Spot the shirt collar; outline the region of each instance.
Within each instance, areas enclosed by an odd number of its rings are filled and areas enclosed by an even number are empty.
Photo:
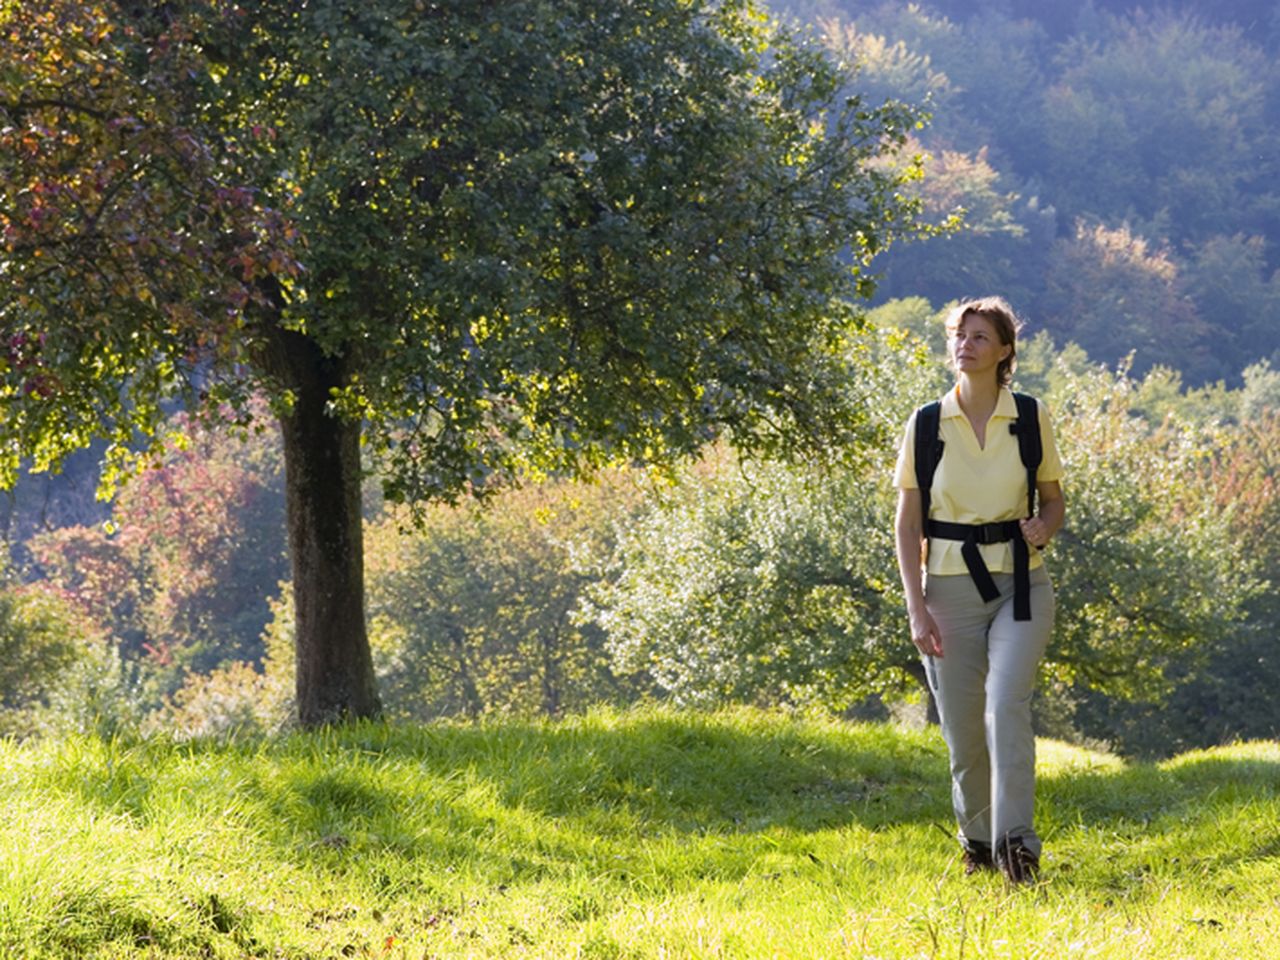
[[[1017,408],[1011,391],[1006,387],[1001,387],[998,395],[996,407],[992,415],[993,418],[1017,419]],[[959,417],[964,415],[958,401],[958,386],[947,391],[942,398],[941,414],[942,418]]]

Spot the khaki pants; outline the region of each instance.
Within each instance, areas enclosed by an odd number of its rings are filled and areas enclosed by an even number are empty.
[[[949,749],[955,811],[962,840],[989,843],[1016,836],[1038,857],[1042,845],[1033,828],[1035,748],[1030,709],[1038,665],[1048,644],[1054,618],[1054,592],[1044,566],[1031,571],[1031,621],[1017,622],[1013,615],[1013,574],[993,573],[1000,595],[996,600],[984,603],[969,575],[930,575],[925,585],[926,605],[938,626],[942,639],[943,657],[925,657],[926,676],[937,701],[944,738]]]

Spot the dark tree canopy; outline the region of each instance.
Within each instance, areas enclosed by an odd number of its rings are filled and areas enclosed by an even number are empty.
[[[305,724],[378,711],[364,630],[359,492],[363,450],[393,499],[450,498],[529,470],[586,471],[612,458],[667,462],[723,431],[742,447],[772,451],[857,437],[861,417],[843,386],[851,372],[837,345],[851,318],[841,298],[870,291],[862,266],[895,235],[914,231],[914,208],[896,190],[904,175],[868,162],[902,143],[915,118],[894,105],[871,108],[841,95],[846,79],[817,49],[780,32],[744,2],[509,2],[186,0],[163,3],[0,2],[0,330],[0,486],[10,485],[23,461],[43,470],[97,437],[112,441],[110,464],[141,443],[161,447],[162,404],[175,398],[212,419],[240,421],[253,394],[266,393],[283,425],[298,627],[299,705]]]

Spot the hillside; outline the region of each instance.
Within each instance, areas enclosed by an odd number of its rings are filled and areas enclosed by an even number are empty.
[[[373,726],[272,740],[172,743],[99,740],[1,745],[4,816],[0,832],[0,956],[9,957],[772,957],[1229,957],[1278,955],[1276,892],[1280,887],[1280,744],[1259,743],[1188,755],[1158,766],[1126,766],[1111,757],[1043,742],[1040,825],[1047,838],[1047,870],[1039,888],[1011,891],[997,877],[961,878],[949,823],[944,749],[935,733],[741,711],[708,715],[646,710],[535,724],[514,721],[404,728]]]

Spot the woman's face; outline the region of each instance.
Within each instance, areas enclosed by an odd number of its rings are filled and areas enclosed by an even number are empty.
[[[976,377],[987,375],[995,376],[998,365],[1011,354],[1013,346],[1001,343],[995,323],[985,317],[972,312],[964,315],[957,326],[948,333],[948,349],[953,366],[957,372]]]

